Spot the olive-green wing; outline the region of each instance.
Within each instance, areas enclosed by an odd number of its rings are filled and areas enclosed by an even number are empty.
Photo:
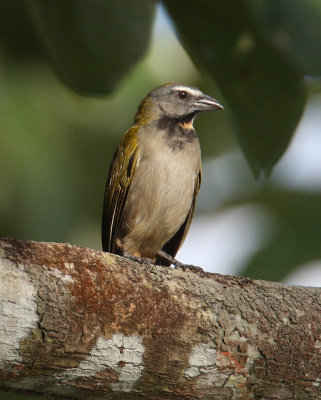
[[[173,237],[163,246],[162,250],[173,257],[174,257],[183,243],[185,239],[191,224],[195,208],[196,201],[200,187],[201,183],[201,176],[202,172],[201,165],[199,171],[195,179],[194,193],[191,205],[191,209],[182,225]],[[171,263],[163,258],[157,257],[156,263],[159,265],[169,266]]]
[[[135,126],[126,132],[119,145],[114,156],[109,172],[106,185],[104,199],[102,225],[102,246],[104,251],[115,252],[115,243],[116,235],[120,225],[123,213],[123,210],[132,178],[134,174],[139,160],[140,148],[138,144],[137,131],[139,127]]]

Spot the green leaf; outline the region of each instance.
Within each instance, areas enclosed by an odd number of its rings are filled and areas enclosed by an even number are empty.
[[[186,0],[183,7],[181,0],[163,0],[174,22],[182,42],[194,62],[214,78],[227,102],[231,113],[235,132],[245,155],[255,176],[259,176],[262,171],[268,175],[287,147],[302,113],[306,98],[306,91],[303,78],[299,69],[294,65],[265,37],[252,13],[251,2],[230,0],[222,2],[207,0],[194,1]]]
[[[255,203],[263,204],[271,214],[273,218],[273,229],[271,233],[271,239],[264,248],[254,255],[247,266],[241,273],[245,276],[257,279],[280,281],[291,271],[298,266],[321,258],[320,234],[321,220],[321,213],[320,209],[321,199],[321,194],[315,193],[294,192],[270,188],[264,190],[252,199]]]
[[[29,17],[27,8],[24,0],[15,0],[14,7],[11,0],[0,0],[0,38],[1,54],[3,48],[5,56],[16,61],[20,62],[37,58],[43,58],[44,56],[42,47],[40,45]]]
[[[49,59],[54,69],[62,81],[75,91],[88,95],[104,95],[110,93],[120,81],[145,53],[148,44],[154,13],[154,4],[148,0],[90,0],[45,0],[27,0],[30,8],[34,23],[45,47]]]
[[[303,73],[312,76],[321,77],[321,0],[252,0],[265,33],[268,35],[272,43],[294,61],[302,69]]]

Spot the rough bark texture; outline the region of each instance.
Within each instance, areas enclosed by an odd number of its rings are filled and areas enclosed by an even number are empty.
[[[103,398],[112,399],[321,399],[320,383],[321,357],[321,289],[287,286],[275,283],[207,273],[199,273],[138,264],[117,256],[65,244],[26,242],[3,238],[0,242],[0,389],[37,393],[49,398],[83,399]]]

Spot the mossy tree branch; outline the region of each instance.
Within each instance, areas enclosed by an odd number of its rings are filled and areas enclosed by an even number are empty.
[[[141,265],[117,256],[66,244],[28,242],[2,238],[0,242],[0,302],[0,389],[14,390],[41,395],[48,398],[85,399],[91,397],[109,399],[249,399],[321,399],[320,383],[321,349],[321,289],[287,286],[275,283],[207,273],[177,270],[163,267]]]

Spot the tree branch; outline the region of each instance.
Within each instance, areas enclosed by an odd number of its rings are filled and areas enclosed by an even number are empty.
[[[287,286],[275,283],[215,274],[176,270],[163,267],[141,265],[118,256],[65,244],[27,242],[3,238],[0,242],[0,302],[0,388],[38,394],[50,398],[87,399],[91,397],[109,399],[290,399],[320,399],[321,333],[321,290],[316,288]]]

